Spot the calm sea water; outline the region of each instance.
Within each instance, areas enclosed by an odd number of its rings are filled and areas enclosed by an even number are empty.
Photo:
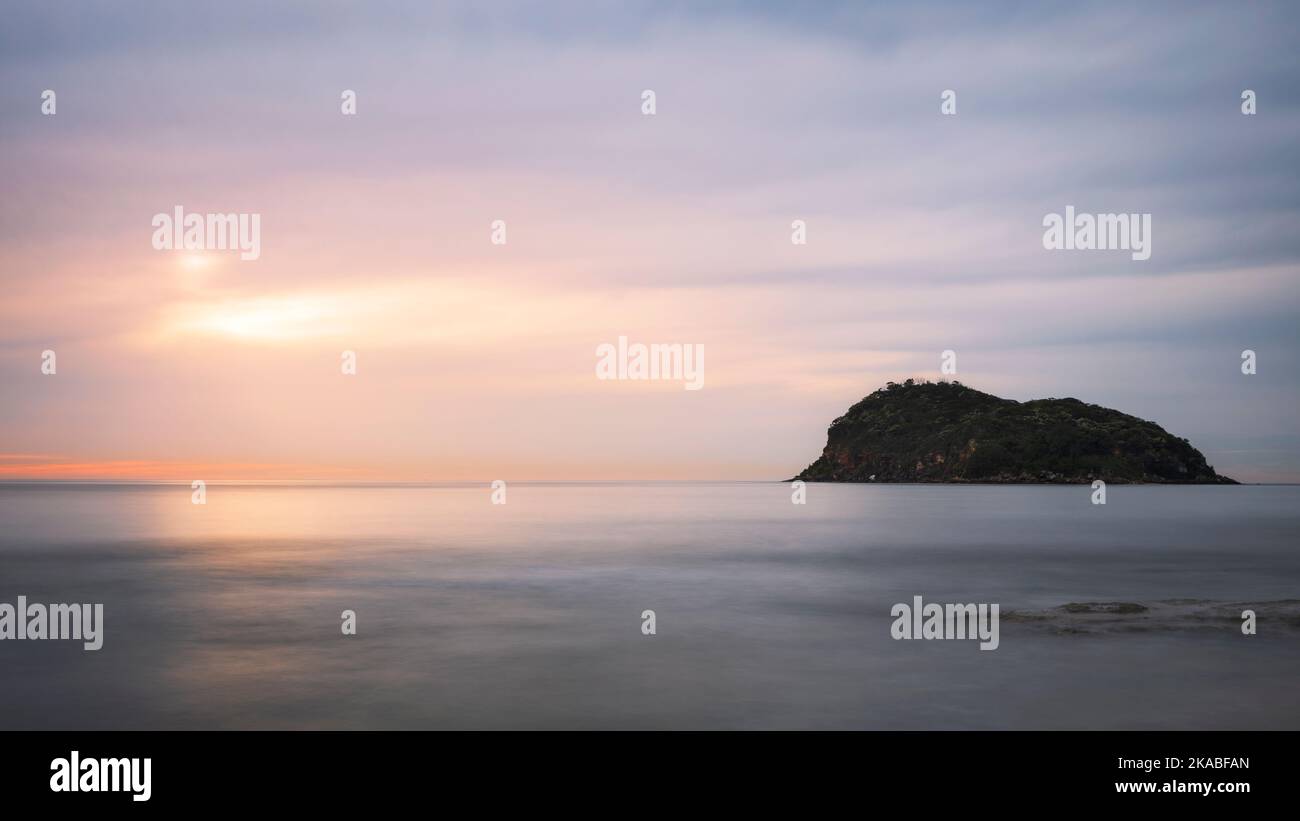
[[[209,486],[206,506],[191,505],[189,486],[0,486],[0,601],[104,602],[106,636],[102,651],[85,653],[78,642],[0,641],[0,728],[1300,728],[1300,487],[1110,487],[1106,506],[1092,506],[1087,487],[809,485],[807,505],[791,505],[789,485],[776,483],[510,484],[506,505],[491,505],[487,486]],[[999,602],[1004,616],[999,650],[984,653],[971,641],[893,641],[889,608],[916,595],[935,602]],[[1095,629],[1062,619],[1008,620],[1007,611],[1047,611],[1068,603],[1117,601],[1150,604],[1149,613]],[[1259,635],[1242,636],[1236,621],[1206,618],[1207,607],[1239,611],[1244,602],[1260,605]],[[358,636],[341,635],[340,612],[357,612]],[[657,635],[641,634],[641,612],[656,610]]]

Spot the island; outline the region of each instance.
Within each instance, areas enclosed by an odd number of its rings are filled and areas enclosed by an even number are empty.
[[[891,382],[858,402],[830,424],[826,446],[820,457],[792,480],[828,482],[1027,483],[1092,483],[1238,484],[1216,473],[1202,454],[1185,439],[1174,436],[1153,422],[1072,398],[1019,401],[1000,398],[952,381],[929,382],[909,379],[901,383]]]

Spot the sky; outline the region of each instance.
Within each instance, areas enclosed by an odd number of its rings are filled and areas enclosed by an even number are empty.
[[[888,380],[940,377],[941,352],[954,350],[960,382],[1006,398],[1074,397],[1152,420],[1201,449],[1218,471],[1243,481],[1300,481],[1300,50],[1295,49],[1300,7],[1290,3],[1011,4],[397,3],[12,3],[0,33],[0,479],[334,479],[373,480],[786,479],[819,456],[830,421]],[[1082,213],[1150,213],[1153,253],[1045,250],[1043,218],[1070,205]],[[259,215],[260,257],[219,250],[155,250],[152,219],[174,210]],[[703,388],[687,391],[680,380],[599,380],[596,350],[618,341],[703,346]],[[1241,113],[1243,89],[1256,92],[1256,114]],[[1241,373],[1245,349],[1256,351],[1257,373]],[[941,113],[943,91],[955,91],[956,114]],[[356,92],[356,114],[342,113],[343,91]],[[56,113],[42,114],[44,90],[56,92]],[[792,243],[793,221],[804,221],[806,244]],[[343,351],[355,353],[356,374],[342,373]],[[495,220],[506,223],[506,244],[492,243]],[[643,113],[643,91],[654,91],[655,113]]]

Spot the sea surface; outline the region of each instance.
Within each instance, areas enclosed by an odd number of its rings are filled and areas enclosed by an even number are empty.
[[[807,504],[795,505],[784,483],[509,483],[504,504],[492,504],[489,485],[208,485],[205,505],[193,505],[189,485],[0,484],[0,602],[101,602],[105,616],[103,649],[88,653],[78,641],[0,641],[0,728],[891,728],[1223,728],[1300,729],[1300,486],[1192,487],[1110,486],[1105,505],[1093,505],[1086,486],[807,485]],[[976,641],[895,641],[890,608],[918,596],[935,603],[998,603],[1001,612],[999,649],[981,652]],[[1240,610],[1257,610],[1257,635],[1242,635]],[[341,633],[343,610],[356,611],[357,635]],[[655,635],[642,634],[644,610],[655,611]]]

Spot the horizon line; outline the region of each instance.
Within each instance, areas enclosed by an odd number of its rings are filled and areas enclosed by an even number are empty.
[[[487,486],[500,479],[471,480],[467,479],[376,480],[330,479],[268,479],[262,478],[199,480],[169,479],[38,479],[0,479],[0,486],[43,485],[132,486],[169,486],[192,487],[193,481],[203,481],[205,486],[271,486],[374,487]],[[506,479],[507,484],[534,485],[633,484],[787,484],[798,480],[809,484],[846,485],[936,486],[948,487],[963,486],[1023,487],[1082,486],[1088,483],[1036,482],[989,482],[969,481],[947,482],[937,481],[903,482],[874,481],[868,482],[779,479],[654,479],[650,478],[614,479],[587,478],[583,479]],[[1111,482],[1115,486],[1194,487],[1230,487],[1234,486],[1204,483],[1146,482]],[[1300,481],[1238,481],[1235,486],[1300,486]]]

